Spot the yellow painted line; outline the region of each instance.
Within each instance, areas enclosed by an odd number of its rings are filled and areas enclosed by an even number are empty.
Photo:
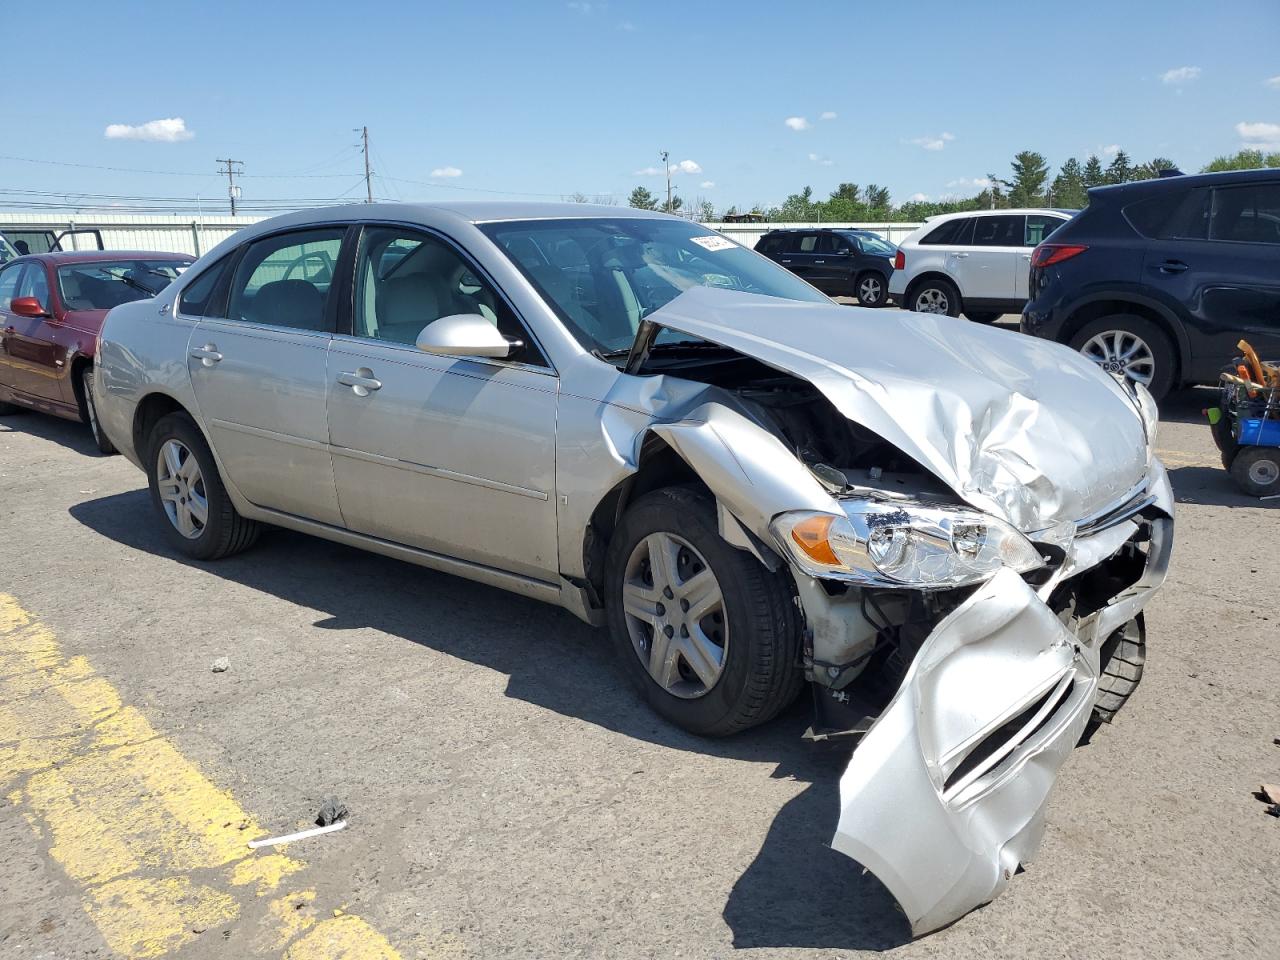
[[[1166,466],[1179,467],[1204,467],[1221,468],[1220,460],[1197,453],[1169,450],[1161,450],[1157,449],[1156,454]]]
[[[161,958],[212,930],[226,930],[241,920],[245,905],[263,897],[261,929],[251,939],[250,956],[283,956],[292,960],[399,960],[399,954],[378,931],[358,916],[341,913],[317,922],[312,888],[289,889],[286,879],[305,870],[305,864],[280,852],[248,850],[247,841],[267,834],[228,792],[215,786],[81,657],[65,658],[52,632],[25,611],[12,596],[0,593],[0,792],[22,814],[50,856],[82,892],[82,905],[112,951],[129,958]]]

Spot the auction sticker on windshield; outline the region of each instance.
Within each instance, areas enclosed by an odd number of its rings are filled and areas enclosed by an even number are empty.
[[[689,237],[690,241],[710,251],[714,251],[730,249],[738,245],[733,242],[723,237],[712,235]]]

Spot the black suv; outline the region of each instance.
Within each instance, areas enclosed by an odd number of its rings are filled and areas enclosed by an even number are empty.
[[[1109,370],[1145,384],[1157,399],[1178,385],[1216,381],[1222,366],[1240,353],[1235,344],[1245,338],[1265,357],[1280,356],[1280,168],[1190,176],[1179,175],[1089,190],[1089,206],[1034,250],[1030,272],[1030,297],[1021,319],[1021,331],[1071,345]]]
[[[820,229],[779,229],[763,234],[754,250],[781,264],[825,293],[840,296],[856,296],[862,306],[879,307],[886,302],[889,277],[897,247],[869,230]]]

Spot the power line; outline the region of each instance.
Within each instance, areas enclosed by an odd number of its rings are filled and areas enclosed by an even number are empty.
[[[230,201],[230,209],[232,217],[236,215],[236,203],[239,191],[234,182],[234,177],[237,172],[242,172],[243,168],[243,161],[228,159],[218,159],[218,163],[225,164],[225,170],[220,172],[225,172],[228,179],[228,194]],[[238,165],[242,171],[237,171],[233,168]]]

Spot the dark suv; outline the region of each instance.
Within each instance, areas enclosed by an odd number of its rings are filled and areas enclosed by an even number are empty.
[[[1089,190],[1089,206],[1034,250],[1030,272],[1030,296],[1021,319],[1021,331],[1071,345],[1113,372],[1145,384],[1158,399],[1177,385],[1215,381],[1222,366],[1240,353],[1235,344],[1244,337],[1265,357],[1280,356],[1280,168],[1190,176],[1175,176]]]
[[[892,272],[897,247],[873,232],[853,229],[779,229],[763,234],[754,249],[781,264],[825,293],[838,296],[855,296],[863,306],[878,307],[886,303],[889,276]]]

